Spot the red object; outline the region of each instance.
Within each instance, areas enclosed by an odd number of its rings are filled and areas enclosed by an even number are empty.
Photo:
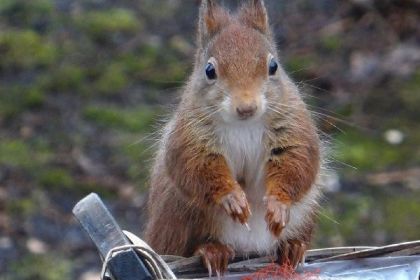
[[[277,279],[281,279],[302,280],[309,279],[314,280],[319,279],[319,271],[307,272],[301,273],[297,273],[293,267],[288,263],[282,264],[281,266],[275,263],[271,263],[264,268],[254,273],[249,275],[242,278],[242,280],[254,280]]]

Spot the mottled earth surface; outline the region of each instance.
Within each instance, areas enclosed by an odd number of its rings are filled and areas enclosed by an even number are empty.
[[[162,0],[115,1],[77,0],[0,0],[0,279],[97,279],[100,263],[97,253],[72,216],[71,209],[77,201],[90,192],[99,193],[123,228],[139,234],[144,223],[144,205],[147,189],[147,174],[158,130],[176,103],[178,93],[191,70],[194,50],[194,36],[198,1]],[[325,185],[326,190],[313,247],[352,245],[378,245],[420,238],[420,121],[420,32],[419,28],[420,2],[415,0],[289,1],[266,1],[280,51],[282,64],[301,88],[322,132],[329,155]],[[233,7],[239,1],[224,1]]]

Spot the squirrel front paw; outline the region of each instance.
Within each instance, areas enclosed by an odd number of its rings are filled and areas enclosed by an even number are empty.
[[[234,190],[223,196],[220,200],[220,204],[231,218],[235,221],[239,221],[242,224],[246,224],[251,213],[249,205],[244,192],[239,185]]]
[[[214,243],[209,243],[201,245],[198,247],[194,254],[195,255],[201,256],[203,263],[207,269],[209,273],[209,279],[213,274],[215,271],[219,280],[221,275],[223,275],[227,270],[228,262],[234,259],[235,254],[233,249],[229,246],[216,242],[212,242]]]
[[[267,208],[265,219],[267,226],[270,231],[275,237],[279,237],[282,231],[285,227],[289,221],[290,217],[290,210],[289,205],[280,201],[274,196],[267,196],[263,198],[266,204]]]
[[[306,249],[307,249],[308,244],[304,241],[297,239],[293,239],[283,242],[279,248],[278,253],[278,261],[280,265],[287,264],[291,266],[295,269],[296,269],[299,264],[300,263],[304,263]]]

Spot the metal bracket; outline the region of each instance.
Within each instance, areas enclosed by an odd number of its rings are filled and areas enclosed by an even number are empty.
[[[91,193],[77,203],[73,209],[73,213],[93,242],[97,248],[102,258],[104,260],[109,251],[116,247],[131,244],[122,231],[111,214],[97,194]],[[143,260],[137,254],[134,249],[131,248],[118,253],[108,261],[108,266],[109,270],[115,280],[149,280],[154,279],[146,267]]]

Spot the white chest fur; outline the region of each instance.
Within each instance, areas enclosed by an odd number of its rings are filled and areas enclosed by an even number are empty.
[[[279,239],[297,238],[310,217],[309,213],[314,209],[319,192],[318,187],[313,186],[309,192],[304,196],[302,200],[293,204],[290,210],[290,222],[283,231],[280,238],[275,238],[267,229],[265,218],[266,208],[263,202],[263,198],[265,194],[264,175],[264,167],[268,154],[264,146],[263,140],[265,128],[263,123],[259,122],[245,124],[220,125],[217,131],[222,149],[234,178],[243,183],[245,192],[252,211],[252,215],[248,221],[250,231],[243,225],[234,221],[226,215],[220,215],[219,225],[220,227],[220,241],[233,247],[236,252],[241,254],[254,253],[264,254],[273,252],[276,248],[277,243]]]
[[[264,128],[264,124],[260,122],[246,124],[237,123],[230,125],[221,125],[218,129],[218,134],[220,143],[233,175],[236,179],[247,181],[247,185],[252,184],[248,180],[256,177],[262,171],[261,166],[264,156],[263,140]]]
[[[267,228],[264,218],[265,214],[265,208],[263,202],[263,197],[265,193],[264,178],[264,165],[266,154],[263,142],[263,137],[265,128],[263,122],[254,122],[256,123],[224,125],[218,128],[218,134],[223,151],[232,173],[235,179],[242,183],[251,207],[252,215],[249,220],[250,231],[244,226],[234,221],[225,215],[220,216],[220,241],[233,247],[237,253],[250,253],[252,252],[265,253],[275,248],[276,240],[270,233]]]

